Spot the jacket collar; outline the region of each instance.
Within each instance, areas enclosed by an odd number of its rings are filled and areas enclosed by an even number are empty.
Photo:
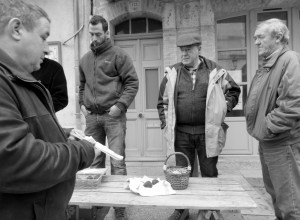
[[[91,44],[90,48],[93,52],[96,55],[100,54],[111,48],[113,46],[112,43],[110,39],[107,39],[107,40],[97,47],[96,47]]]
[[[266,68],[271,68],[275,63],[280,56],[286,52],[290,50],[288,46],[283,46],[283,47],[273,54],[267,58],[263,60],[263,67]]]
[[[5,51],[0,48],[0,66],[8,70],[7,72],[11,78],[18,78],[22,80],[32,82],[36,82],[37,80],[29,73],[22,67],[9,56]]]

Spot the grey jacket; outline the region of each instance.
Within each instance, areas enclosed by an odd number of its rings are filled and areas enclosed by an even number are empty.
[[[278,144],[287,145],[300,141],[300,59],[300,55],[286,47],[283,48],[266,61],[253,78],[245,107],[245,114],[248,133],[259,141],[264,143],[266,145]]]

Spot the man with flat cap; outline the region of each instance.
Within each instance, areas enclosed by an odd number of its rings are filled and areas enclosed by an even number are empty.
[[[224,121],[227,112],[229,112],[237,105],[240,92],[240,88],[226,71],[214,62],[199,55],[201,47],[201,42],[199,34],[185,34],[178,37],[177,44],[181,52],[181,62],[175,64],[165,69],[165,76],[161,83],[157,106],[161,124],[161,129],[165,129],[165,135],[169,149],[174,148],[174,151],[183,153],[188,157],[192,167],[191,174],[192,176],[196,149],[198,157],[202,177],[217,177],[218,173],[217,166],[218,156],[225,144],[227,126]],[[177,209],[167,220],[189,219],[188,211]],[[218,219],[219,211],[207,211],[202,212],[204,219]],[[188,166],[187,160],[181,155],[176,155],[176,165],[186,167]]]

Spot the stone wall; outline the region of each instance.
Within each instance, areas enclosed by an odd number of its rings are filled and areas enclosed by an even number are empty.
[[[215,13],[216,17],[227,15],[234,12],[244,11],[256,9],[267,8],[282,7],[284,8],[288,6],[289,7],[299,7],[300,5],[300,1],[298,0],[211,0],[212,7]]]
[[[128,19],[138,17],[147,17],[161,20],[163,24],[163,42],[164,66],[168,66],[177,62],[180,61],[179,51],[176,46],[176,41],[179,35],[192,32],[201,34],[202,40],[202,55],[203,55],[210,59],[215,60],[215,39],[214,16],[210,0],[196,0],[192,1],[188,0],[161,1],[157,0],[121,0],[115,1],[99,0],[95,0],[94,14],[100,14],[110,21],[110,29],[113,33],[114,26]],[[131,7],[134,2],[137,7]]]

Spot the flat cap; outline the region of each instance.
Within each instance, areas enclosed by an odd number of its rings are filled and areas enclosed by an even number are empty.
[[[179,47],[191,45],[196,44],[201,44],[201,39],[199,34],[193,33],[188,34],[180,35],[177,40],[177,47]]]

